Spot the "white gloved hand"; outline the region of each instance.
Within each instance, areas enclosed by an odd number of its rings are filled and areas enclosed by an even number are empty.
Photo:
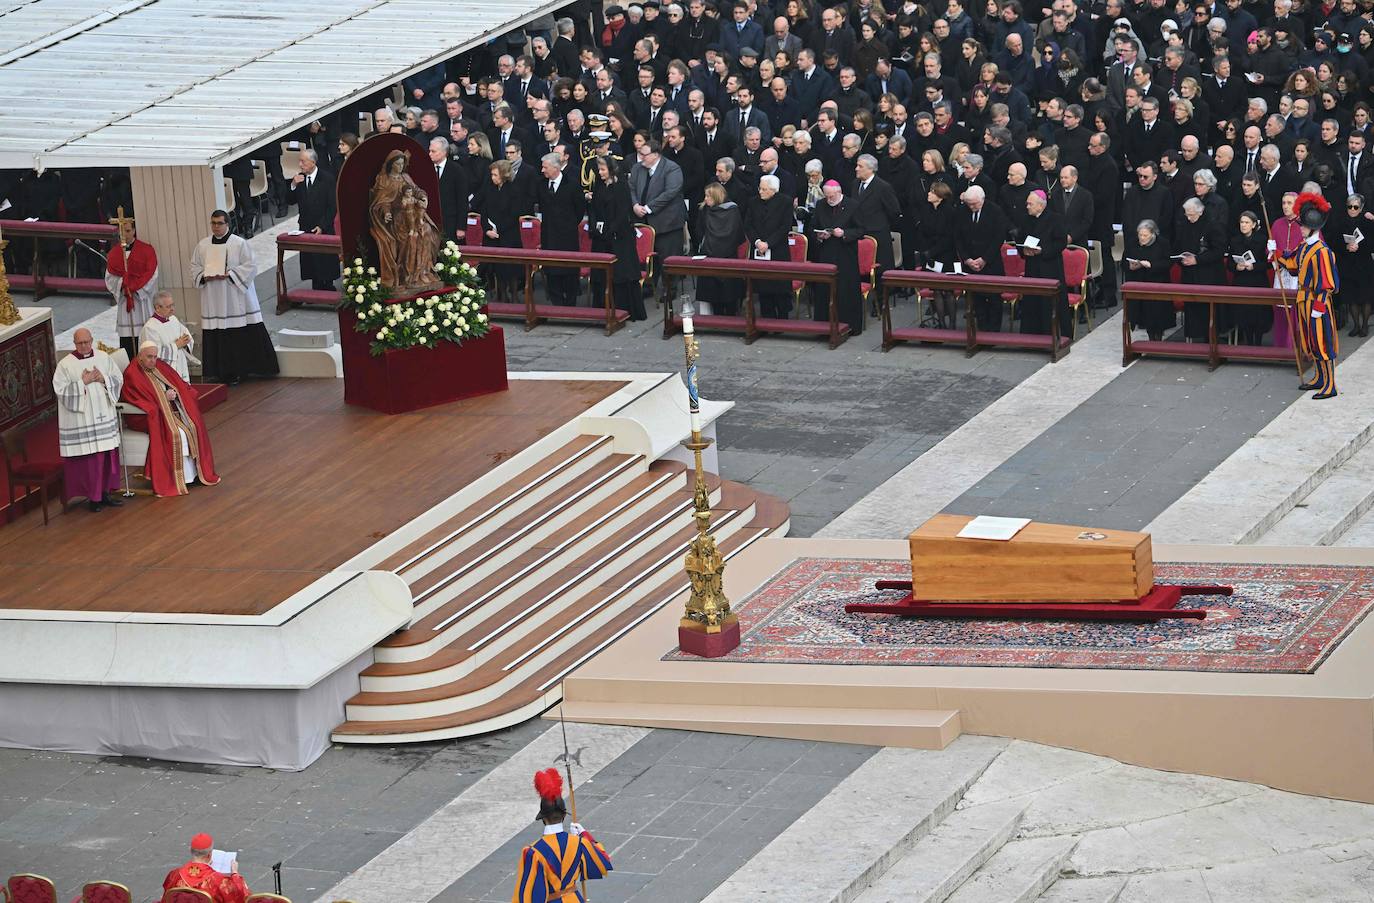
[[[570,828],[571,833],[575,836],[580,836],[585,830],[581,824],[576,822],[572,822]]]

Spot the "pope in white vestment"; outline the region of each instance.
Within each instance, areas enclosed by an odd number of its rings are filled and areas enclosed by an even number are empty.
[[[279,371],[275,350],[265,327],[254,283],[257,272],[251,247],[242,237],[229,233],[227,212],[218,210],[211,214],[211,235],[201,240],[193,251],[190,268],[193,283],[200,288],[204,375],[206,380],[222,380],[234,386],[245,376],[275,376]]]
[[[58,400],[59,451],[63,461],[67,498],[86,497],[91,511],[98,511],[105,505],[119,506],[123,503],[113,494],[119,487],[119,456],[120,434],[116,404],[122,388],[122,373],[107,353],[94,348],[90,330],[78,329],[74,335],[76,351],[58,363],[53,378],[53,387]]]
[[[184,381],[190,382],[189,365],[189,355],[194,349],[194,338],[189,331],[174,314],[174,302],[169,292],[159,292],[155,298],[153,314],[142,327],[139,339],[140,346],[150,342],[158,347],[158,358],[169,364]]]

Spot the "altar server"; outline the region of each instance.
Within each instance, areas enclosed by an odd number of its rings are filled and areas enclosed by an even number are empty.
[[[120,241],[110,248],[105,276],[106,286],[113,296],[116,308],[116,329],[120,344],[131,359],[136,354],[136,337],[142,324],[152,316],[158,279],[158,262],[155,250],[150,244],[136,238],[133,219],[125,217],[120,222]]]
[[[1292,255],[1276,255],[1276,264],[1297,275],[1296,311],[1301,349],[1313,360],[1316,370],[1311,380],[1306,380],[1299,386],[1302,391],[1314,390],[1313,399],[1324,399],[1336,396],[1335,365],[1338,350],[1332,297],[1341,287],[1333,253],[1321,235],[1331,206],[1321,194],[1303,193],[1293,202],[1304,240]]]
[[[122,503],[115,493],[119,486],[119,457],[120,435],[116,404],[122,385],[121,373],[108,354],[95,348],[91,331],[81,327],[73,335],[75,351],[58,363],[53,378],[53,388],[58,400],[59,453],[63,460],[67,498],[85,497],[92,512],[100,511],[104,505],[119,507]]]
[[[543,836],[534,843],[523,848],[512,903],[585,903],[585,898],[577,888],[580,881],[603,878],[613,867],[605,849],[576,821],[566,831],[564,826],[567,810],[562,796],[563,780],[557,769],[551,768],[535,773],[534,784],[540,799],[540,811],[536,819],[544,824]]]
[[[230,233],[228,215],[224,210],[216,210],[210,215],[211,235],[201,240],[193,251],[190,270],[193,283],[200,288],[205,377],[237,385],[244,376],[275,376],[279,371],[275,351],[263,321],[254,281],[257,272],[251,247],[244,238]]]
[[[139,340],[140,345],[151,343],[157,346],[159,358],[171,366],[182,380],[190,382],[189,358],[194,348],[194,337],[175,315],[172,294],[164,291],[155,295],[153,315],[142,327]]]

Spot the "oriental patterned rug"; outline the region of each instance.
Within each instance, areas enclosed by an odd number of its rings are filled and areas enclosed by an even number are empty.
[[[856,601],[896,602],[903,591],[877,591],[872,584],[879,579],[910,580],[910,565],[906,560],[802,558],[789,563],[774,579],[734,606],[741,623],[742,645],[718,661],[765,663],[1025,667],[1284,673],[1312,673],[1374,605],[1374,568],[1350,566],[1311,566],[1156,562],[1158,582],[1232,585],[1235,595],[1185,597],[1180,607],[1208,609],[1205,620],[1163,620],[1152,623],[918,618],[845,613],[844,605]],[[704,661],[674,649],[663,660]]]

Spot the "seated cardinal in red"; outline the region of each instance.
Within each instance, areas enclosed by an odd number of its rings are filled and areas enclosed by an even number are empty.
[[[145,471],[158,497],[188,494],[188,484],[198,479],[203,485],[215,485],[221,480],[215,472],[211,445],[199,407],[197,394],[167,363],[159,359],[157,344],[146,342],[141,345],[138,355],[125,371],[121,400],[135,405],[147,415],[149,447]]]
[[[210,866],[214,839],[207,833],[198,833],[192,838],[191,845],[192,858],[183,866],[170,870],[163,883],[164,892],[177,887],[186,887],[207,892],[215,903],[243,903],[249,893],[246,883],[237,872],[237,862],[234,863],[234,873],[224,875]]]

